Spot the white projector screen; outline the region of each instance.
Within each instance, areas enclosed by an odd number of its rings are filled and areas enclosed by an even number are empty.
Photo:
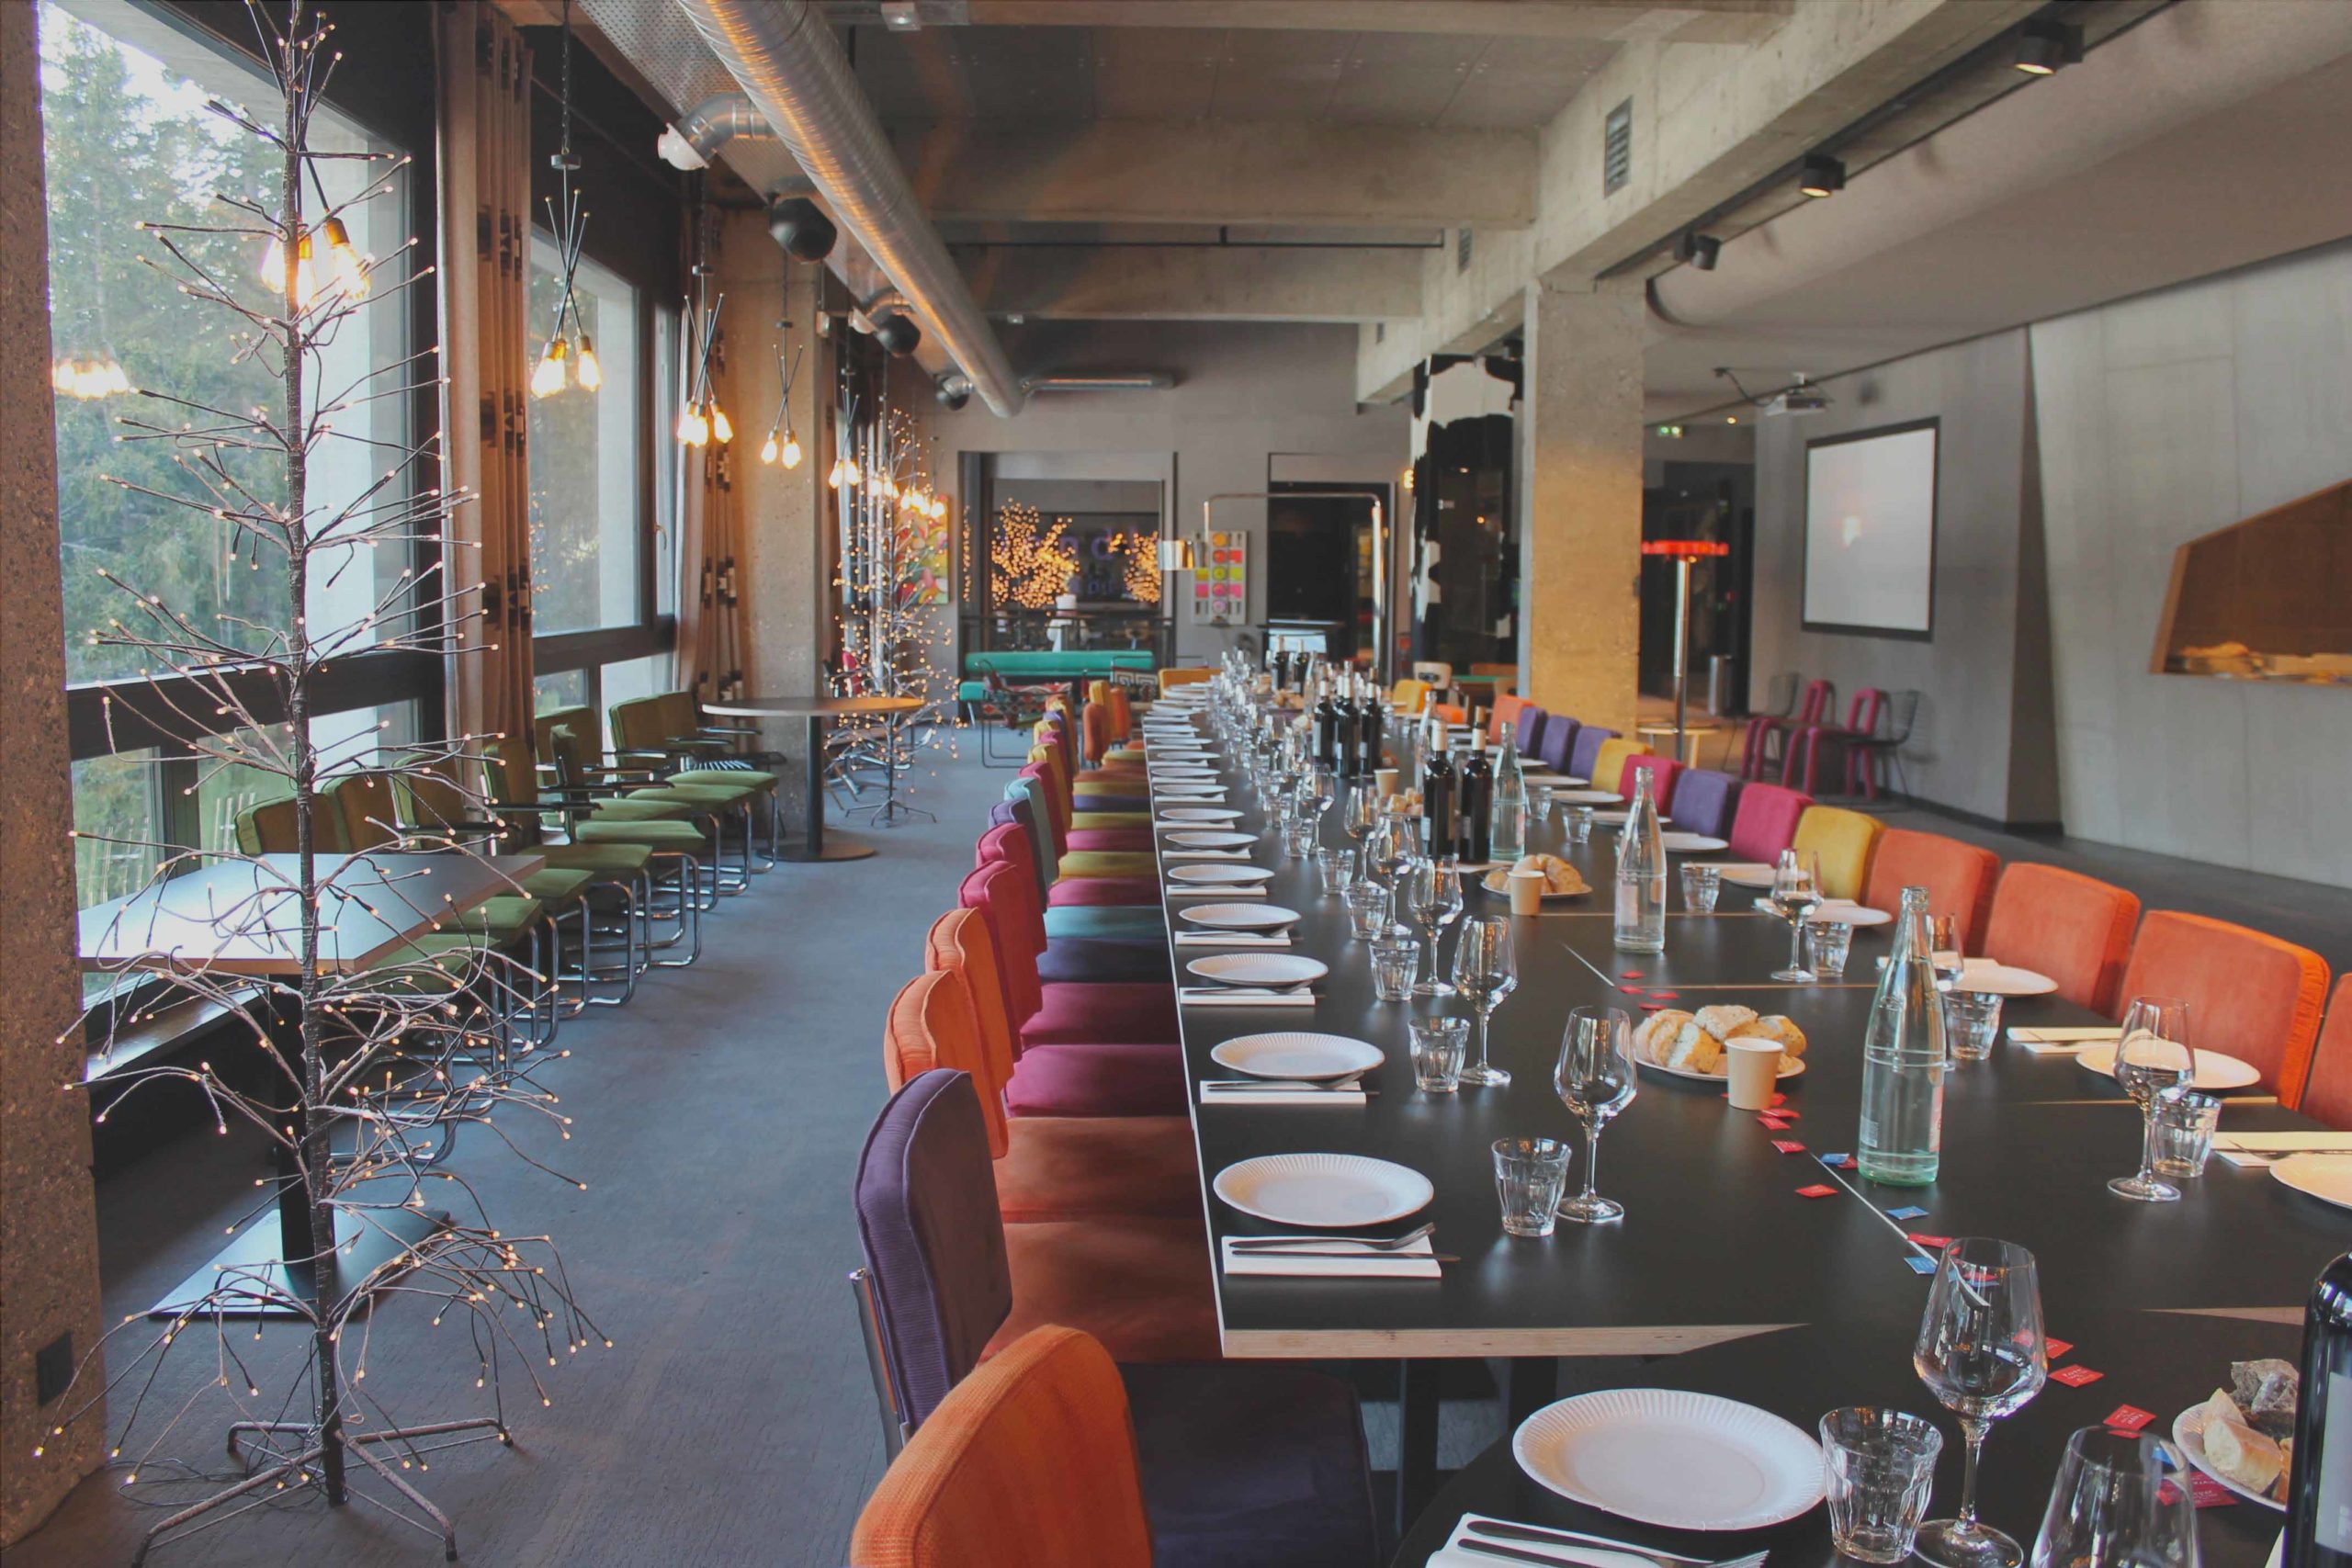
[[[1807,631],[1848,632],[1926,639],[1931,635],[1938,427],[1934,421],[1809,443],[1806,460],[1805,546],[1803,625]]]

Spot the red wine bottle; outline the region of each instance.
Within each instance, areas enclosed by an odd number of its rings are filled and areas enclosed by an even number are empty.
[[[2308,1303],[2289,1486],[2282,1568],[2352,1568],[2352,1252],[2332,1261],[2316,1280]]]

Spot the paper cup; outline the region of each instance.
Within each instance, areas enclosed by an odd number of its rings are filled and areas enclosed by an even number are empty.
[[[1546,876],[1541,870],[1510,870],[1506,878],[1511,913],[1516,916],[1533,916],[1540,912],[1542,899],[1546,886]]]
[[[1376,796],[1385,799],[1396,795],[1400,770],[1393,768],[1379,768],[1374,771],[1374,776]]]
[[[1767,1108],[1775,1090],[1781,1049],[1776,1041],[1740,1039],[1724,1043],[1729,1102],[1735,1110],[1761,1111]]]

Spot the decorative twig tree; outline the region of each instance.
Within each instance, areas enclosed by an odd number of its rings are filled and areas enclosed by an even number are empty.
[[[123,1066],[109,1077],[114,1107],[153,1085],[193,1085],[223,1133],[241,1121],[270,1141],[279,1174],[241,1224],[282,1237],[261,1261],[217,1261],[209,1284],[119,1327],[84,1359],[52,1436],[79,1420],[107,1419],[129,1486],[147,1464],[170,1469],[166,1440],[214,1393],[231,1404],[230,1452],[248,1456],[229,1486],[164,1517],[139,1549],[211,1511],[306,1487],[339,1505],[369,1472],[394,1495],[368,1499],[456,1544],[452,1526],[401,1473],[447,1446],[508,1436],[498,1382],[512,1360],[546,1404],[538,1366],[597,1341],[548,1237],[503,1235],[447,1158],[460,1127],[476,1125],[543,1170],[505,1123],[515,1114],[542,1117],[567,1139],[569,1119],[534,1077],[550,1032],[517,1025],[547,995],[547,976],[474,933],[445,892],[456,869],[481,885],[499,827],[480,772],[481,735],[379,754],[376,733],[322,746],[312,739],[322,671],[364,653],[470,651],[453,584],[471,580],[431,443],[387,442],[369,433],[364,411],[439,384],[437,348],[328,378],[329,349],[356,314],[424,279],[400,252],[379,261],[353,246],[349,219],[393,187],[400,169],[368,166],[384,154],[312,151],[311,122],[335,61],[325,27],[290,0],[284,27],[247,0],[280,100],[275,124],[216,100],[206,107],[272,148],[276,190],[214,197],[234,216],[220,225],[147,224],[164,256],[149,263],[187,295],[241,319],[238,356],[276,380],[276,407],[231,408],[145,389],[118,439],[168,451],[162,481],[112,476],[112,482],[220,530],[227,558],[283,583],[268,613],[204,617],[108,572],[123,607],[91,637],[134,655],[145,679],[109,703],[109,724],[133,722],[212,777],[232,769],[273,778],[286,790],[288,854],[122,840],[158,867],[144,889],[85,919],[84,943],[131,976],[82,1021],[105,1062],[122,1030],[181,998],[202,998],[244,1024],[255,1061]],[[492,1414],[403,1427],[368,1379],[372,1310],[397,1303],[464,1323]],[[368,854],[325,853],[322,776],[335,771],[377,783]],[[164,1360],[209,1328],[216,1369],[176,1407],[153,1412]],[[230,1319],[290,1320],[303,1336],[278,1368]],[[349,579],[368,584],[355,615],[331,615]],[[314,484],[324,454],[340,477]],[[430,1213],[428,1191],[461,1213]]]

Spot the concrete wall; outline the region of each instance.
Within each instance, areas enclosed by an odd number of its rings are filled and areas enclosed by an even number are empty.
[[[1760,420],[1756,426],[1757,494],[1751,700],[1761,702],[1772,676],[1788,670],[1837,682],[1841,709],[1859,688],[1917,689],[1924,694],[1905,763],[1915,795],[1942,806],[2004,823],[2047,822],[2057,818],[2054,767],[2046,744],[2019,750],[2018,714],[2027,714],[2026,734],[2039,733],[2031,714],[2046,709],[2047,663],[2037,615],[2019,613],[2020,559],[2038,547],[2038,477],[2028,461],[2030,419],[2027,336],[2011,331],[1834,380],[1832,408],[1817,416]],[[1801,630],[1806,444],[1823,437],[1930,417],[1939,419],[1933,639],[1926,642]]]
[[[2352,759],[2352,690],[2246,683],[2147,671],[2175,548],[2188,539],[2352,477],[2352,245],[2343,244],[2033,326],[2033,377],[2041,415],[2041,469],[2048,519],[2050,602],[2056,671],[2055,728],[2068,830],[2106,841],[2331,884],[2352,885],[2352,839],[2341,825],[2346,763]]]
[[[1178,378],[1169,391],[1040,395],[1012,421],[995,418],[976,400],[958,413],[934,410],[925,423],[941,472],[952,475],[962,451],[1171,455],[1175,480],[1170,523],[1186,536],[1200,533],[1203,499],[1216,492],[1264,491],[1272,454],[1366,458],[1380,474],[1392,475],[1407,462],[1408,413],[1400,404],[1361,410],[1353,402],[1354,332],[1334,324],[1048,322],[1003,329],[1012,361],[1025,372],[1167,369]],[[1264,617],[1265,509],[1261,502],[1220,503],[1214,516],[1216,527],[1245,530],[1252,538],[1249,608],[1253,626]],[[1177,610],[1179,658],[1211,659],[1231,643],[1232,632],[1193,624],[1186,606]],[[1189,604],[1190,579],[1177,579],[1179,604]]]

